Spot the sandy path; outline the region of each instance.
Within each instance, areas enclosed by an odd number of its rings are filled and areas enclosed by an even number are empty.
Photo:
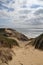
[[[25,47],[21,48],[13,48],[13,49],[16,54],[17,55],[13,55],[13,60],[8,64],[11,65],[43,65],[43,52],[38,50],[33,49],[35,48],[29,47],[27,48]]]
[[[12,37],[13,38],[10,37],[8,38],[14,39],[19,43],[20,47],[18,48],[16,47],[12,49],[15,53],[17,55],[13,55],[13,58],[11,62],[9,62],[9,65],[43,65],[43,51],[40,51],[35,49],[31,46],[27,45],[29,46],[25,47],[25,44],[27,44],[31,41],[26,42],[22,42],[18,40],[17,39]]]

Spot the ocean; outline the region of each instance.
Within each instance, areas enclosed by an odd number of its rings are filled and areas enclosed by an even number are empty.
[[[41,23],[37,24],[31,24],[26,22],[25,24],[25,22],[23,23],[24,22],[18,23],[20,22],[16,23],[12,24],[13,23],[8,22],[10,23],[7,22],[6,24],[1,24],[0,22],[0,28],[11,28],[16,30],[21,33],[25,34],[27,37],[32,38],[36,37],[41,34],[43,33],[43,23],[39,24]],[[7,25],[7,23],[8,23],[8,24]]]
[[[43,24],[39,25],[41,24],[37,25],[31,25],[29,23],[27,27],[19,28],[14,28],[19,32],[24,34],[28,37],[31,38],[32,36],[32,38],[36,37],[41,34],[43,33]]]

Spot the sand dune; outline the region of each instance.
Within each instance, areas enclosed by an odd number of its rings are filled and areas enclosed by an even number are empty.
[[[43,52],[38,50],[35,50],[32,46],[28,47],[30,46],[26,47],[20,48],[13,48],[12,50],[14,51],[16,55],[13,55],[13,58],[11,62],[9,62],[9,65],[43,65]]]
[[[41,47],[43,49],[43,34],[36,38],[33,39],[33,38],[29,39],[26,36],[14,30],[11,29],[0,29],[0,65],[43,65],[43,50],[41,50]],[[12,59],[9,61],[9,59]],[[7,47],[7,50],[6,50]],[[10,56],[11,53],[11,56]],[[33,43],[33,42],[35,42]],[[14,45],[12,46],[12,45]],[[12,53],[12,52],[14,52]],[[3,60],[1,61],[1,60]],[[2,62],[2,61],[4,61]],[[5,42],[6,41],[6,42]],[[2,48],[3,47],[3,48]],[[36,48],[37,47],[37,48]],[[40,50],[39,49],[40,49]],[[9,52],[8,52],[9,51]],[[4,58],[4,59],[3,58]]]

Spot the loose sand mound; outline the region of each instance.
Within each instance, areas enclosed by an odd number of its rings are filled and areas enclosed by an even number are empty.
[[[8,65],[43,65],[43,51],[40,51],[35,49],[31,46],[26,46],[28,47],[17,48],[13,48],[13,52],[14,51],[16,55],[14,56],[13,57],[12,61],[8,63],[10,64]]]

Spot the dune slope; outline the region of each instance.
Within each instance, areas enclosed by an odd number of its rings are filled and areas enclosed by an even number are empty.
[[[43,34],[42,34],[39,36],[38,37],[29,39],[24,35],[20,33],[15,30],[9,28],[5,29],[7,28],[1,28],[0,31],[0,65],[43,65]]]

